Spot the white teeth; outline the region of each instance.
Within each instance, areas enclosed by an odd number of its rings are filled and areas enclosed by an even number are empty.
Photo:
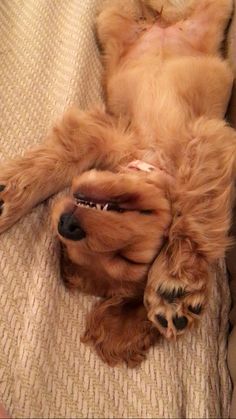
[[[93,202],[88,202],[77,200],[76,202],[77,206],[79,206],[81,207],[94,209],[106,211],[108,210],[108,205],[110,204],[106,203],[108,204],[96,204]]]

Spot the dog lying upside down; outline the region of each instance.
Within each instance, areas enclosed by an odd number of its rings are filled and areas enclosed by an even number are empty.
[[[102,298],[93,308],[88,317],[84,341],[92,343],[102,359],[112,365],[124,361],[130,366],[135,366],[145,358],[146,351],[156,342],[160,333],[169,338],[176,337],[198,322],[207,304],[211,287],[211,267],[224,254],[229,241],[227,234],[230,226],[234,187],[236,144],[236,133],[223,120],[231,90],[233,78],[230,68],[220,55],[222,41],[232,8],[232,0],[106,0],[97,20],[97,33],[103,51],[106,106],[95,107],[85,112],[75,108],[68,111],[49,135],[44,144],[29,152],[22,158],[7,163],[1,170],[0,198],[1,202],[0,232],[8,228],[38,203],[68,186],[73,179],[71,193],[68,197],[58,200],[53,209],[53,225],[63,249],[61,265],[63,279],[68,286]]]

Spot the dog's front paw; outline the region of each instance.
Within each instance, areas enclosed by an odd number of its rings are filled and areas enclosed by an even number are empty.
[[[32,194],[33,181],[29,174],[26,171],[20,172],[16,165],[15,170],[13,163],[9,168],[7,167],[0,169],[0,233],[1,233],[9,228],[14,224],[31,208]]]
[[[184,275],[180,278],[172,276],[163,270],[162,263],[159,272],[156,268],[155,274],[149,278],[144,297],[144,301],[148,314],[148,318],[155,325],[162,335],[169,339],[174,338],[184,333],[190,328],[199,324],[199,321],[204,311],[208,297],[210,284],[210,277],[208,270],[204,271],[199,269],[199,277],[202,279],[190,277]]]
[[[168,284],[164,284],[160,285],[156,288],[148,287],[145,294],[145,303],[148,313],[148,317],[156,326],[163,335],[168,338],[172,338],[182,334],[189,328],[198,323],[205,307],[207,296],[206,290],[199,290],[192,288],[193,289],[187,287],[178,280],[178,284],[174,285],[173,287]]]

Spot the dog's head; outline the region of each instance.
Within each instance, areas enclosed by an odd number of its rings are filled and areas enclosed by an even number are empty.
[[[134,292],[137,283],[145,283],[148,270],[159,251],[162,245],[170,223],[171,217],[169,200],[166,195],[165,182],[159,173],[146,173],[133,171],[122,173],[115,173],[104,171],[91,170],[86,172],[74,179],[72,184],[71,195],[60,200],[55,204],[53,212],[53,225],[60,240],[66,248],[69,259],[78,269],[78,275],[83,277],[87,281],[83,288],[93,293],[93,286],[89,288],[87,282],[94,281],[94,294],[103,294],[102,289],[98,292],[96,284],[100,283],[105,295],[115,293],[118,289],[127,290],[127,294]]]

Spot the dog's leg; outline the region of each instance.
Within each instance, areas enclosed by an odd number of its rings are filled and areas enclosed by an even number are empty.
[[[145,359],[147,350],[156,343],[159,334],[156,329],[148,319],[146,310],[142,303],[134,300],[125,299],[117,296],[98,303],[89,315],[87,321],[86,331],[81,341],[94,345],[96,351],[103,361],[113,366],[121,362],[126,362],[129,367],[135,367]]]
[[[199,0],[141,0],[143,4],[159,14],[164,21],[170,24],[175,23],[179,21],[188,17],[194,9]]]
[[[169,23],[174,23],[179,22],[184,19],[184,20],[189,19],[196,18],[201,20],[205,17],[204,21],[208,20],[208,24],[215,26],[215,23],[208,19],[212,17],[217,19],[218,23],[222,21],[222,17],[225,21],[225,17],[228,19],[233,6],[233,0],[141,0],[144,5],[149,7],[160,15],[163,20]],[[219,31],[219,27],[215,27],[215,30]]]
[[[216,54],[220,52],[224,38],[226,29],[233,10],[233,0],[202,0],[197,2],[195,8],[190,16],[181,24],[181,28],[192,44],[196,49],[204,53],[211,54]]]
[[[236,151],[236,135],[234,130],[226,126],[223,121],[213,120],[206,121],[202,118],[195,123],[192,140],[185,151],[185,156],[176,177],[175,191],[172,195],[173,209],[173,222],[169,232],[168,241],[154,263],[149,274],[147,287],[145,293],[145,303],[148,310],[148,316],[165,336],[169,338],[180,334],[199,319],[207,302],[211,284],[210,268],[223,256],[230,241],[227,234],[230,227],[232,206],[234,190],[234,183]]]
[[[0,169],[0,233],[7,229],[37,204],[66,187],[70,184],[74,176],[91,167],[111,167],[121,159],[124,150],[120,144],[121,132],[116,129],[112,120],[103,110],[98,108],[87,112],[74,108],[65,114],[61,121],[55,126],[45,143],[28,152],[22,157],[5,163]],[[130,148],[129,136],[123,133],[123,139],[126,135],[124,147]]]
[[[140,35],[154,19],[153,15],[147,7],[139,0],[111,0],[106,2],[105,1],[105,6],[97,18],[97,30],[98,38],[103,49],[105,59],[104,61],[104,65],[107,77],[109,77],[115,69],[120,59],[130,46],[137,40]]]

